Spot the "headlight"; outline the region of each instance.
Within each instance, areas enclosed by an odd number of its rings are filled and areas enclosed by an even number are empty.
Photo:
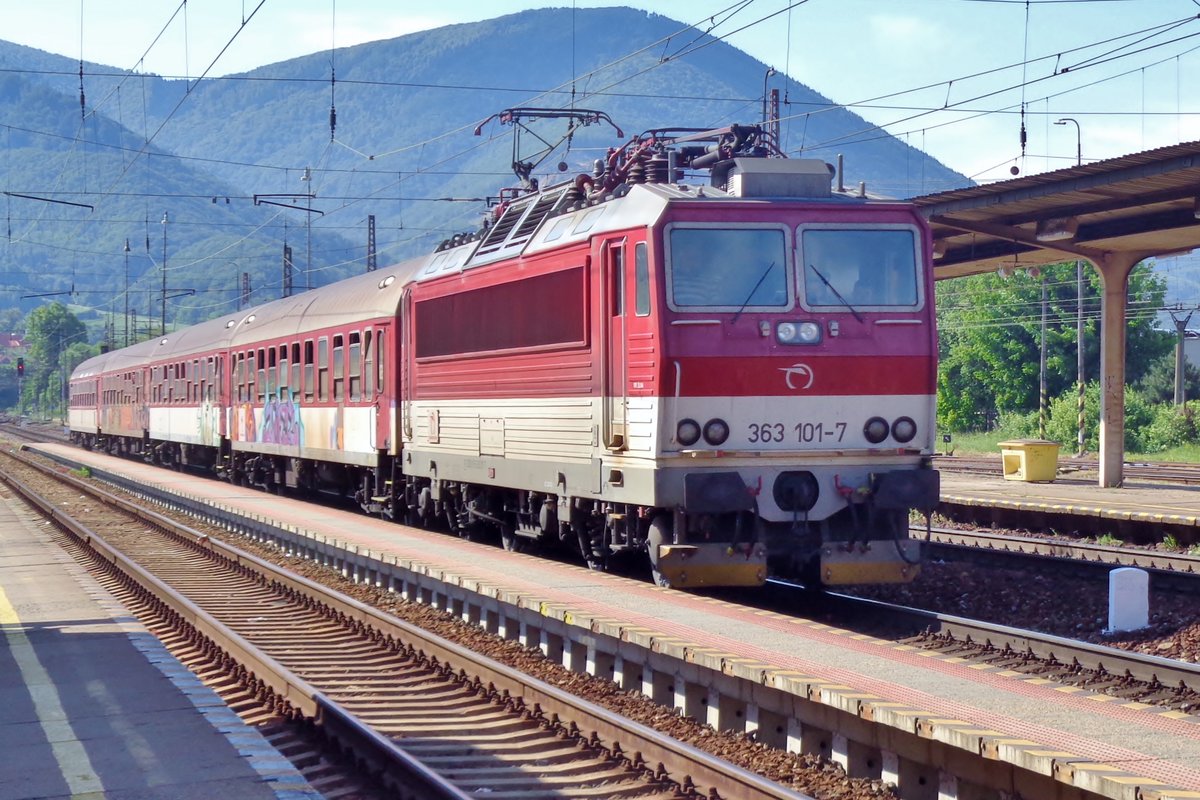
[[[787,322],[779,323],[776,329],[777,341],[782,344],[810,344],[819,343],[821,336],[821,326],[814,322]]]
[[[701,433],[701,429],[698,423],[694,420],[688,418],[680,421],[677,426],[676,440],[683,446],[689,446],[693,445],[699,440]]]
[[[897,442],[906,443],[910,441],[916,436],[917,428],[915,421],[908,417],[899,417],[892,424],[892,435]]]
[[[886,420],[881,417],[872,417],[864,425],[863,432],[866,439],[873,444],[878,444],[888,437],[889,430],[889,426]]]
[[[718,446],[724,443],[728,439],[730,431],[727,423],[720,419],[712,419],[705,424],[703,432],[704,438],[707,443],[713,446]]]

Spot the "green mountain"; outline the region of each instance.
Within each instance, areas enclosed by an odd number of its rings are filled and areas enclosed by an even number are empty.
[[[280,296],[284,241],[292,247],[295,291],[364,270],[368,216],[374,216],[379,265],[429,250],[454,232],[473,229],[500,187],[514,186],[512,128],[491,121],[473,136],[477,124],[507,107],[590,108],[605,111],[627,136],[653,128],[705,127],[760,121],[766,64],[668,18],[626,8],[537,10],[297,58],[226,78],[187,82],[84,64],[85,116],[81,118],[79,62],[0,41],[0,188],[7,192],[8,231],[0,264],[0,306],[33,307],[48,293],[74,291],[73,302],[84,309],[124,313],[125,239],[129,238],[130,304],[142,318],[161,314],[164,236],[169,321],[195,321],[236,308],[246,274],[256,303]],[[780,111],[788,154],[833,160],[845,153],[847,183],[899,198],[966,185],[968,180],[895,138],[868,132],[871,125],[799,83],[775,75],[769,82],[786,100]],[[583,128],[534,172],[544,181],[559,179],[556,164],[564,163],[567,177],[586,170],[621,139],[606,125]],[[554,143],[566,129],[561,121],[531,124],[532,133]],[[521,141],[540,146],[534,135]]]

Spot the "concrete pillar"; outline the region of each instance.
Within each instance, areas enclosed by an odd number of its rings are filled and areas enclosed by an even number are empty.
[[[803,753],[803,727],[798,719],[794,717],[790,717],[787,722],[786,751],[790,753]]]
[[[849,744],[846,734],[835,732],[832,737],[832,751],[831,760],[842,767],[843,771],[848,775],[850,774],[850,767]]]
[[[1145,255],[1135,253],[1114,253],[1105,258],[1092,259],[1092,263],[1100,274],[1103,288],[1102,302],[1101,343],[1101,400],[1099,438],[1099,486],[1104,487],[1117,487],[1123,482],[1126,321],[1128,278],[1133,268]]]
[[[525,647],[530,647],[530,627],[526,621],[522,620],[519,625],[518,642]],[[532,633],[537,633],[536,628]]]
[[[880,779],[883,783],[898,787],[900,778],[899,755],[893,751],[884,750],[881,754],[881,775]]]
[[[938,800],[958,800],[958,786],[956,776],[944,771],[939,774]]]
[[[748,735],[757,737],[759,726],[759,706],[755,703],[748,703],[745,708],[744,732]]]
[[[641,694],[653,700],[655,699],[654,682],[654,671],[650,668],[649,664],[644,664],[641,671],[642,680],[641,681]]]

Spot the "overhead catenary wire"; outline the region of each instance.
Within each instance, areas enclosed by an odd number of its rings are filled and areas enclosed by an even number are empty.
[[[689,53],[684,52],[679,54],[672,54],[672,59],[676,58],[680,58],[680,55],[685,55]],[[415,199],[406,197],[405,200]],[[456,172],[456,170],[449,170],[449,172]],[[788,6],[789,11],[792,6]],[[348,172],[353,172],[353,170],[348,170]],[[380,172],[385,172],[385,170],[380,170]],[[401,179],[397,177],[397,181]],[[794,5],[800,5],[798,4],[791,4]],[[446,163],[444,162],[438,162],[441,163]]]

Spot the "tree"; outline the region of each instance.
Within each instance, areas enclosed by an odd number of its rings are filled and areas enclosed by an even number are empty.
[[[75,345],[83,345],[88,355],[92,354],[86,343],[86,329],[83,323],[61,303],[56,302],[37,308],[28,315],[26,322],[26,342],[28,349],[26,359],[26,372],[22,387],[20,407],[26,414],[36,409],[47,415],[58,412],[65,415],[65,397],[70,371],[87,356],[80,358],[81,350]],[[63,356],[69,352],[77,360],[73,363]]]
[[[950,430],[989,429],[1001,412],[1027,412],[1038,408],[1041,294],[1043,280],[1047,291],[1047,381],[1049,398],[1074,390],[1077,378],[1076,353],[1076,274],[1073,262],[1046,266],[1036,278],[1023,271],[1009,277],[992,274],[941,282],[937,287],[939,332],[938,425]],[[1145,265],[1137,265],[1130,277],[1126,345],[1127,382],[1136,383],[1159,357],[1171,350],[1173,336],[1154,327],[1154,311],[1163,305],[1166,284]],[[1093,269],[1086,269],[1083,304],[1085,321],[1085,372],[1094,380],[1099,374],[1100,279]]]
[[[1152,403],[1174,402],[1176,360],[1172,351],[1153,362],[1139,384],[1139,388]],[[1185,397],[1189,400],[1200,400],[1200,369],[1185,361],[1184,370]]]

